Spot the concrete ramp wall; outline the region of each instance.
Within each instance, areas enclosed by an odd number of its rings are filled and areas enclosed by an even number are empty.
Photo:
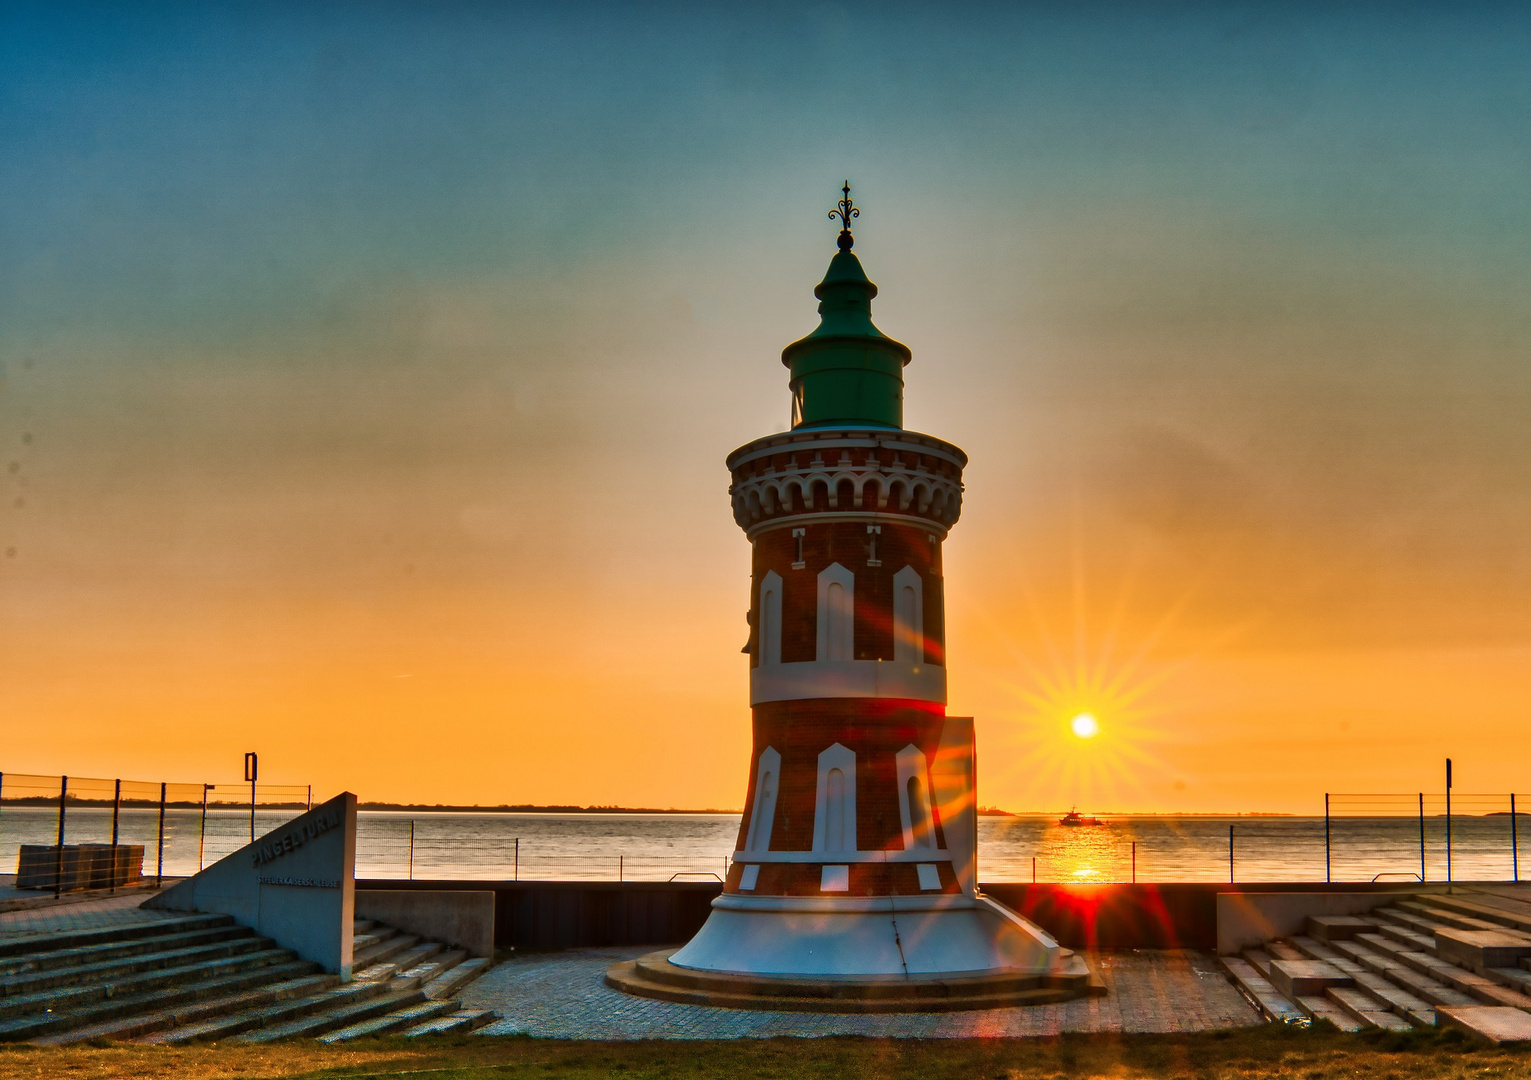
[[[474,957],[492,957],[494,953],[495,893],[491,890],[441,890],[437,891],[376,889],[362,891],[356,894],[355,913],[357,918],[373,920],[416,935],[465,949]]]
[[[347,980],[351,976],[355,896],[356,796],[347,792],[280,826],[190,878],[168,888],[144,903],[143,907],[230,915],[239,923]]]

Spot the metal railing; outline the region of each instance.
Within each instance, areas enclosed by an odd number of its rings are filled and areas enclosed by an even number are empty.
[[[1408,793],[1326,794],[1324,824],[1325,880],[1413,879],[1418,881],[1491,880],[1519,881],[1521,827],[1518,821],[1528,797],[1512,793],[1497,794],[1461,793],[1449,790],[1441,793]]]
[[[50,891],[56,896],[75,889],[115,889],[151,877],[156,881],[191,873],[249,842],[250,838],[302,813],[313,804],[310,786],[263,785],[156,782],[0,772],[0,873],[14,873],[16,888]]]

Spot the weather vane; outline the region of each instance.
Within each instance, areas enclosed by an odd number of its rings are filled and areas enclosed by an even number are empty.
[[[842,189],[844,196],[828,214],[830,220],[840,219],[842,226],[837,242],[840,251],[849,251],[852,247],[854,242],[850,229],[851,220],[859,217],[860,209],[854,206],[850,197],[849,183],[847,178]]]

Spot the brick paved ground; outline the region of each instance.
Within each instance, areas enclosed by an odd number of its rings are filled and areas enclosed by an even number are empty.
[[[115,895],[80,901],[67,896],[56,902],[50,896],[38,897],[25,908],[0,912],[0,937],[64,930],[86,929],[173,916],[177,913],[145,911],[138,907],[153,891],[146,889],[134,889]]]
[[[517,1034],[566,1039],[700,1039],[750,1037],[849,1035],[934,1038],[1052,1035],[1062,1032],[1157,1032],[1197,1031],[1257,1024],[1263,1021],[1217,969],[1213,956],[1192,952],[1142,951],[1102,954],[1093,959],[1111,991],[1107,996],[1058,1004],[960,1013],[861,1015],[759,1012],[678,1004],[633,997],[606,987],[601,980],[607,966],[650,950],[634,949],[587,949],[516,957],[503,963],[466,988],[461,997],[467,1007],[495,1009],[504,1018],[483,1030],[484,1034]]]

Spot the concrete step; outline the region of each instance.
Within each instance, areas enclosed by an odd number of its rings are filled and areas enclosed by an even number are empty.
[[[178,1044],[196,1041],[217,1041],[290,1023],[296,1020],[343,1006],[382,997],[387,991],[386,984],[352,983],[292,998],[274,1001],[194,1023],[179,1026],[140,1038],[138,1042],[160,1044]]]
[[[1273,1022],[1289,1024],[1304,1024],[1310,1021],[1310,1014],[1306,1013],[1287,997],[1276,990],[1269,980],[1248,961],[1240,957],[1220,956],[1220,962],[1230,979],[1268,1020]]]
[[[292,954],[282,949],[267,949],[228,957],[137,973],[92,983],[52,988],[35,993],[0,998],[0,1019],[50,1011],[74,1010],[83,1004],[180,984],[194,984],[219,977],[287,963],[293,960]]]
[[[1428,900],[1399,901],[1395,906],[1399,909],[1430,920],[1443,926],[1466,930],[1498,930],[1505,929],[1502,925],[1441,906],[1437,906],[1432,898]]]
[[[1361,932],[1376,932],[1377,920],[1362,916],[1340,915],[1320,915],[1308,917],[1304,928],[1307,936],[1323,941],[1348,940]]]
[[[1273,961],[1268,977],[1272,985],[1289,999],[1294,999],[1300,996],[1321,996],[1330,987],[1353,985],[1354,980],[1349,974],[1323,961],[1300,959],[1279,959]]]
[[[1374,912],[1382,922],[1405,928],[1432,938],[1435,931],[1445,925],[1438,921],[1398,907],[1378,909]]]
[[[1531,997],[1508,987],[1488,976],[1474,972],[1431,954],[1407,950],[1386,939],[1376,941],[1379,950],[1390,949],[1392,957],[1410,969],[1467,997],[1465,1001],[1421,988],[1413,987],[1419,995],[1437,1006],[1463,1006],[1474,1003],[1508,1006],[1531,1010]]]
[[[353,950],[353,970],[362,969],[372,965],[381,963],[418,945],[421,940],[419,936],[396,932],[360,950]]]
[[[1416,951],[1431,951],[1435,944],[1434,934],[1425,934],[1409,928],[1392,924],[1387,924],[1379,927],[1379,935],[1387,938]],[[1358,939],[1365,934],[1357,934]]]
[[[474,957],[463,961],[430,979],[423,987],[424,995],[433,1000],[439,1000],[453,996],[468,983],[477,978],[493,966],[493,962],[490,958]]]
[[[169,934],[150,936],[21,954],[0,959],[0,978],[64,968],[78,967],[98,962],[149,953],[254,936],[253,931],[237,925],[222,925]]]
[[[61,967],[0,978],[0,1000],[22,995],[28,995],[59,987],[82,985],[114,980],[127,975],[173,967],[181,967],[206,960],[233,957],[270,948],[272,943],[266,939],[248,934],[210,943],[135,954],[83,964]]]
[[[500,1017],[493,1010],[463,1010],[454,1014],[410,1027],[402,1033],[407,1037],[416,1037],[428,1035],[459,1034],[470,1032],[486,1026]]]
[[[370,920],[362,919],[355,919],[353,922],[353,937],[369,933],[371,928],[378,924]]]
[[[1284,940],[1278,939],[1266,944],[1265,950],[1273,960],[1300,960],[1307,959],[1300,950]]]
[[[1408,1031],[1413,1029],[1407,1021],[1395,1015],[1381,1002],[1359,987],[1330,987],[1325,990],[1325,997],[1336,1005],[1361,1026],[1392,1031]]]
[[[1263,948],[1251,948],[1244,951],[1242,955],[1244,960],[1252,966],[1263,976],[1268,978],[1273,957]]]
[[[1481,1005],[1438,1009],[1441,1026],[1450,1026],[1466,1031],[1480,1039],[1495,1044],[1531,1042],[1531,1016],[1515,1008]]]
[[[1493,924],[1531,933],[1531,908],[1517,905],[1513,910],[1509,904],[1499,907],[1482,901],[1454,895],[1437,895],[1430,898],[1431,905],[1469,915]]]
[[[1483,974],[1502,985],[1526,994],[1531,994],[1531,972],[1521,967],[1514,968],[1488,968],[1484,970]]]
[[[1464,929],[1446,926],[1435,934],[1435,953],[1443,959],[1478,972],[1493,967],[1515,967],[1522,958],[1531,958],[1531,934],[1500,927],[1488,929]]]
[[[1301,995],[1295,1000],[1299,1007],[1314,1020],[1325,1021],[1342,1031],[1352,1033],[1362,1031],[1366,1025],[1358,1022],[1324,996],[1318,995]]]
[[[166,1030],[187,1027],[273,1003],[316,993],[338,985],[338,976],[321,974],[263,984],[257,988],[205,999],[174,1007],[157,1007],[148,1011],[79,1027],[33,1040],[40,1045],[66,1045],[96,1039],[128,1039]]]
[[[234,1041],[242,1043],[257,1043],[286,1038],[313,1037],[368,1019],[426,1001],[424,993],[418,989],[390,993],[384,993],[371,998],[342,1005],[284,1023],[251,1031],[237,1037]]]
[[[439,943],[427,942],[399,953],[387,961],[373,964],[363,970],[353,971],[353,977],[362,980],[371,980],[388,978],[416,967],[442,952],[445,947]]]
[[[147,937],[154,937],[177,932],[213,927],[234,925],[234,919],[225,915],[193,915],[182,917],[157,918],[107,927],[19,935],[0,939],[0,958],[45,951],[51,951]]]
[[[427,1001],[376,1017],[351,1024],[319,1037],[318,1041],[329,1044],[347,1041],[355,1038],[390,1033],[455,1012],[459,1008],[455,1001]]]
[[[405,969],[401,974],[406,977],[419,979],[423,983],[428,983],[469,958],[466,951],[458,948],[433,955],[422,962]]]
[[[317,971],[317,964],[294,959],[287,963],[254,969],[203,981],[183,981],[178,984],[135,994],[118,995],[57,1010],[41,1010],[35,1013],[0,1021],[0,1042],[25,1040],[113,1019],[177,1007],[186,1003],[230,994],[274,981],[281,981],[311,975]]]

